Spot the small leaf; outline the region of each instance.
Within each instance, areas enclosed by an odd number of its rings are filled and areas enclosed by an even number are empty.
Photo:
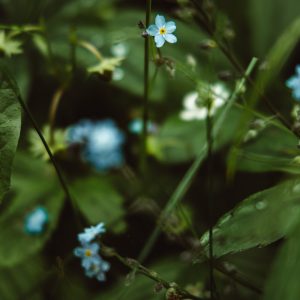
[[[224,255],[241,251],[260,246],[265,246],[285,236],[291,229],[299,218],[300,212],[300,179],[294,179],[266,190],[257,193],[249,197],[231,211],[227,213],[218,221],[213,230],[213,234],[214,256],[219,257]],[[207,254],[208,248],[208,231],[201,237],[201,243]]]
[[[116,67],[120,66],[123,59],[122,57],[113,57],[111,58],[104,58],[101,62],[96,65],[89,68],[88,67],[88,72],[91,73],[97,73],[101,75],[103,75],[107,72],[108,72],[112,73],[116,68]]]
[[[22,53],[22,47],[21,49],[22,44],[21,42],[8,36],[4,31],[0,31],[0,52],[3,52],[6,56],[11,57],[12,55],[16,55]]]

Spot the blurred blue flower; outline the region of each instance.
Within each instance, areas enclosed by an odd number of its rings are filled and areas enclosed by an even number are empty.
[[[137,118],[131,121],[128,126],[129,130],[132,134],[138,134],[142,133],[143,127],[143,121],[141,119]],[[148,121],[147,127],[147,131],[150,133],[154,133],[156,131],[156,127],[154,123],[150,121]]]
[[[124,163],[124,159],[122,149],[125,139],[124,135],[120,129],[116,125],[114,121],[109,119],[107,120],[93,122],[88,120],[83,120],[72,126],[68,130],[68,135],[67,139],[70,144],[81,143],[83,147],[81,152],[83,160],[91,164],[96,169],[100,171],[105,171],[111,168],[119,167]]]
[[[69,127],[67,131],[67,142],[70,144],[75,144],[87,142],[86,141],[89,135],[90,130],[93,128],[93,122],[89,120],[85,119],[81,120],[81,121],[74,125]]]
[[[82,259],[82,267],[86,269],[86,270],[90,268],[93,264],[97,264],[98,262],[99,257],[98,253],[100,248],[98,244],[96,243],[86,243],[88,244],[84,244],[80,247],[76,247],[74,250],[74,255]]]
[[[292,89],[292,94],[295,99],[295,100],[300,101],[300,64],[296,66],[296,74],[286,81],[286,86]]]
[[[32,211],[25,217],[24,228],[25,232],[32,235],[36,235],[40,234],[44,231],[45,227],[49,220],[49,216],[47,211],[45,207],[39,206]]]
[[[159,48],[163,46],[165,42],[166,41],[170,43],[176,43],[177,39],[175,35],[171,34],[176,30],[176,26],[175,22],[172,21],[166,22],[164,16],[157,15],[155,20],[155,24],[149,26],[147,30],[146,30],[149,35],[154,37],[155,43],[156,43],[156,47]]]
[[[98,281],[105,281],[106,279],[106,275],[104,274],[110,270],[110,264],[102,259],[100,256],[97,256],[97,259],[95,259],[89,268],[85,270],[85,274],[86,276],[91,278],[95,277]]]
[[[83,233],[78,234],[78,238],[81,243],[84,244],[89,243],[97,237],[106,231],[104,223],[99,223],[98,225],[89,227],[90,228],[85,228]]]

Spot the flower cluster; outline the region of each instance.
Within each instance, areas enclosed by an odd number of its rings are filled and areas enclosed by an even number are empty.
[[[78,234],[78,239],[81,245],[82,246],[74,248],[74,255],[81,258],[81,264],[85,271],[85,275],[90,278],[95,278],[100,281],[105,281],[106,277],[105,273],[109,271],[110,267],[109,263],[103,260],[103,258],[99,255],[100,245],[94,241],[95,239],[105,232],[105,228],[103,223],[85,229],[83,233]]]
[[[292,94],[295,99],[295,100],[300,101],[300,65],[297,65],[296,68],[296,74],[290,78],[286,81],[286,86],[292,89]]]
[[[197,90],[189,93],[184,97],[183,102],[184,110],[180,114],[180,118],[185,121],[200,120],[206,119],[208,112],[208,108],[203,98],[202,100]],[[229,96],[228,90],[220,83],[216,83],[210,87],[209,93],[212,99],[210,111],[210,115],[214,115],[219,108],[224,105]]]
[[[24,229],[26,233],[32,235],[36,235],[41,234],[44,230],[49,220],[49,216],[47,211],[45,207],[40,206],[38,207],[37,207],[32,211],[26,215],[24,223]]]
[[[107,119],[108,120],[98,121],[82,120],[68,129],[67,134],[67,140],[70,145],[77,144],[81,145],[81,153],[82,159],[92,165],[97,171],[105,171],[109,169],[119,167],[124,163],[124,159],[122,149],[125,139],[124,135],[116,125],[113,120]]]
[[[146,31],[151,36],[153,36],[156,44],[157,49],[161,47],[165,44],[165,40],[166,41],[170,43],[174,43],[178,42],[176,37],[173,33],[176,29],[176,23],[172,21],[166,22],[165,17],[160,15],[157,15],[155,20],[155,24],[149,26]]]

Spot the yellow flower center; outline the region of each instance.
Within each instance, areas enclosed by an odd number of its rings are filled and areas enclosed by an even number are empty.
[[[88,248],[85,252],[85,256],[89,257],[92,256],[92,251],[89,249]]]
[[[159,29],[159,33],[162,35],[166,34],[166,29],[163,27]]]

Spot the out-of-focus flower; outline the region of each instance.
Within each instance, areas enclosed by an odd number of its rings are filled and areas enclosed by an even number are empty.
[[[24,226],[25,232],[31,235],[36,235],[40,234],[44,231],[45,227],[49,220],[49,216],[47,211],[45,207],[39,206],[25,216]]]
[[[113,81],[120,81],[124,78],[125,74],[125,71],[121,68],[116,68],[113,73],[112,78]]]
[[[157,15],[155,20],[155,24],[150,25],[146,31],[151,36],[153,36],[156,44],[156,47],[159,48],[163,46],[165,42],[166,41],[170,43],[174,43],[178,42],[176,37],[173,33],[176,29],[176,23],[172,21],[166,22],[165,17],[160,15]]]
[[[143,122],[141,119],[137,118],[131,121],[128,126],[129,130],[132,134],[136,134],[137,135],[142,133],[143,127]],[[147,128],[148,133],[154,133],[156,130],[157,129],[155,124],[153,123],[154,122],[148,121]]]
[[[296,66],[296,74],[290,78],[286,81],[286,86],[290,88],[292,91],[292,96],[293,96],[295,100],[300,101],[300,64]]]
[[[83,233],[79,233],[78,236],[79,241],[83,244],[88,243],[89,243],[93,240],[98,236],[106,232],[105,226],[104,223],[99,223],[98,225],[89,227],[90,228],[85,228]]]
[[[128,55],[129,49],[129,48],[127,44],[123,43],[119,43],[112,45],[111,50],[112,54],[116,57],[126,57],[127,53]]]
[[[184,97],[183,102],[184,109],[181,111],[180,116],[181,119],[187,121],[198,120],[202,120],[206,118],[208,114],[208,108],[205,99],[201,99],[197,90],[189,93]],[[212,98],[211,99],[210,115],[214,115],[219,108],[224,105],[229,96],[228,90],[221,84],[218,83],[211,86],[209,91],[207,91],[208,97]]]
[[[76,247],[74,250],[74,255],[82,259],[82,267],[86,269],[89,269],[92,265],[97,263],[98,261],[98,253],[100,248],[98,244],[96,243],[89,243],[85,244],[81,244],[83,245],[80,247]]]
[[[92,122],[93,121],[84,120],[70,127],[68,131],[68,137],[67,139],[70,144],[82,144],[82,158],[89,163],[96,169],[100,171],[105,171],[111,168],[119,167],[123,164],[124,160],[122,149],[125,139],[124,135],[112,120],[107,120]]]

